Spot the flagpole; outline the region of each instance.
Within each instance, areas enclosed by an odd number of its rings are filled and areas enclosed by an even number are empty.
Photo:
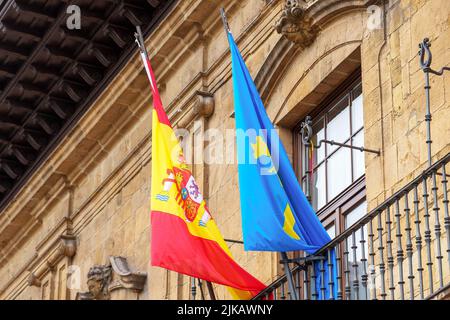
[[[148,61],[149,59],[148,53],[145,46],[145,44],[143,34],[141,29],[140,26],[136,26],[136,32],[134,33],[135,39],[135,41],[140,51],[145,57]],[[212,284],[210,281],[206,281],[206,282],[209,293],[211,300],[216,300],[216,299]],[[203,288],[202,288],[200,283],[200,279],[197,279],[200,285],[200,289],[201,291],[202,297],[204,297]],[[195,286],[195,278],[193,278],[193,282]]]
[[[288,257],[286,252],[281,252],[281,256],[282,258],[281,262],[283,263],[285,270],[286,278],[287,276],[289,290],[291,293],[291,299],[294,300],[298,300],[298,297],[297,292],[295,289],[292,272],[289,266],[289,262]]]

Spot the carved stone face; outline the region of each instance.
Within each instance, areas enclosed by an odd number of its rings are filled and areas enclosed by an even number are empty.
[[[101,297],[103,294],[103,284],[101,279],[95,278],[90,278],[92,279],[88,279],[87,283],[88,285],[88,289],[89,291],[95,299],[101,299]]]
[[[89,291],[93,298],[97,300],[101,300],[108,299],[108,286],[111,281],[111,266],[93,266],[90,270],[88,274],[88,278],[87,283]]]

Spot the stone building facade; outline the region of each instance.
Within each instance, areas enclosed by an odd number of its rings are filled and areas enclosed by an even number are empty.
[[[212,214],[226,239],[242,240],[237,168],[229,153],[235,149],[225,144],[210,148],[218,140],[202,137],[211,127],[225,134],[234,128],[230,54],[219,12],[221,6],[225,7],[233,34],[260,92],[270,117],[276,125],[297,172],[301,177],[301,147],[298,128],[307,115],[320,118],[335,99],[351,89],[354,105],[362,104],[361,122],[363,134],[351,136],[351,141],[381,153],[362,153],[362,171],[338,190],[332,190],[318,201],[322,186],[316,181],[312,193],[319,211],[333,201],[334,195],[357,183],[359,201],[365,202],[364,213],[377,207],[427,167],[424,76],[419,64],[418,45],[427,36],[432,44],[433,67],[448,66],[450,59],[450,8],[446,0],[300,0],[294,1],[272,0],[194,0],[178,2],[146,42],[166,110],[175,127],[189,130],[183,142],[191,148],[192,171],[204,194]],[[143,68],[137,52],[52,153],[0,215],[0,299],[192,299],[193,279],[149,265],[150,256],[151,106],[152,100]],[[442,76],[431,76],[432,148],[433,162],[442,158],[450,152],[450,92],[449,73]],[[229,242],[232,254],[240,264],[267,285],[283,273],[276,253],[244,252],[242,244]],[[205,163],[201,161],[206,149],[222,152],[225,159],[222,163]],[[210,298],[206,285],[195,282],[197,300],[202,294]],[[332,234],[340,234],[340,227],[327,216],[323,223],[334,224]],[[217,298],[228,298],[226,291],[214,285]],[[351,154],[347,160],[356,167],[356,154]],[[445,283],[449,280],[448,264],[444,265]],[[330,180],[343,178],[331,175]]]

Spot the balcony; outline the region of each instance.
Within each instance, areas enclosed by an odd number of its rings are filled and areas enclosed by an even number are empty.
[[[293,285],[297,297],[302,300],[315,300],[321,298],[342,300],[421,300],[447,297],[450,286],[450,227],[448,185],[450,153],[427,169],[396,193],[322,248],[313,256],[307,256],[290,260],[296,265],[292,270]],[[268,286],[266,290],[260,293],[254,300],[262,299],[273,293],[274,299],[292,299],[295,295],[290,292],[286,274]],[[332,251],[335,250],[336,259],[332,259]],[[337,276],[331,277],[334,268]]]

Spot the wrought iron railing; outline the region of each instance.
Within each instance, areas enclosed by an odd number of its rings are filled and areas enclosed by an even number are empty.
[[[296,265],[292,271],[296,295],[300,299],[316,299],[323,297],[330,299],[362,300],[369,299],[425,299],[450,285],[450,227],[448,187],[450,152],[372,211],[338,236],[312,256],[295,259]],[[286,276],[282,276],[254,299],[262,299],[273,293],[273,299],[290,299],[295,295],[290,292]],[[336,254],[336,260],[332,256],[332,249]],[[318,276],[320,278],[319,285],[315,285]],[[317,269],[317,260],[321,261]]]

